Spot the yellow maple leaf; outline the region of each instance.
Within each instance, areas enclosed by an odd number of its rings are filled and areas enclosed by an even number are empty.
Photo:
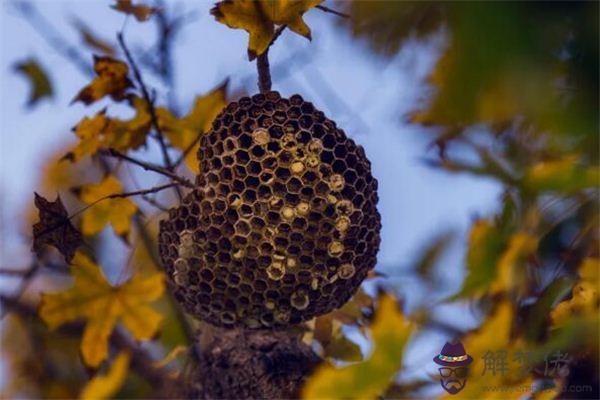
[[[127,89],[133,85],[127,76],[129,71],[128,65],[121,61],[108,57],[94,56],[94,70],[97,76],[85,87],[78,93],[72,102],[80,101],[86,104],[90,104],[108,95],[117,100],[122,100]]]
[[[165,108],[157,108],[157,116],[159,121],[159,125],[173,146],[183,151],[185,151],[196,141],[199,135],[209,130],[213,121],[218,114],[226,106],[226,92],[227,82],[202,96],[198,96],[195,101],[193,106],[187,115],[181,118],[177,118]],[[186,164],[194,173],[199,174],[199,164],[197,159],[198,143],[196,143],[188,153],[185,159]]]
[[[110,134],[110,141],[106,144],[110,147],[120,151],[125,151],[138,148],[146,142],[146,136],[151,128],[152,120],[151,116],[148,110],[148,105],[146,101],[139,97],[132,97],[131,102],[131,106],[135,109],[135,114],[133,118],[129,120],[112,119]]]
[[[78,145],[69,153],[68,157],[74,161],[80,160],[83,156],[95,154],[103,145],[105,141],[107,129],[110,122],[109,118],[106,117],[104,109],[91,118],[85,117],[76,127],[72,128],[79,139]]]
[[[97,203],[92,206],[83,213],[81,231],[86,235],[93,235],[101,231],[109,222],[113,227],[114,231],[119,235],[123,236],[129,232],[131,219],[137,209],[136,205],[130,200],[125,198],[113,198],[100,201],[99,200],[109,195],[122,192],[122,187],[118,179],[113,176],[109,176],[99,183],[83,186],[80,195],[80,199],[87,204]]]
[[[322,365],[308,381],[303,389],[302,397],[309,399],[344,399],[351,398],[372,399],[376,398],[384,392],[401,366],[404,347],[413,330],[413,325],[402,314],[397,308],[396,300],[387,294],[381,298],[375,319],[370,329],[374,346],[373,352],[367,361],[340,368],[330,365]]]
[[[132,107],[136,110],[133,118],[129,120],[122,120],[108,117],[105,110],[100,111],[94,116],[90,118],[86,117],[74,128],[75,135],[79,138],[79,142],[66,157],[76,162],[86,156],[96,154],[101,148],[113,148],[122,152],[138,148],[145,143],[147,135],[151,128],[151,116],[147,108],[147,103],[142,99],[138,97],[133,97],[130,99]]]
[[[576,316],[591,317],[597,317],[600,299],[598,287],[598,273],[600,262],[599,258],[586,258],[580,267],[580,279],[573,288],[571,298],[560,303],[551,311],[550,315],[553,327],[563,326],[571,319]]]
[[[85,400],[90,399],[107,399],[112,398],[116,394],[123,384],[127,376],[131,356],[129,352],[125,351],[119,353],[108,371],[105,375],[96,375],[86,384],[80,394],[80,398]]]
[[[147,304],[160,298],[164,291],[164,278],[162,274],[154,274],[148,277],[137,276],[118,286],[113,286],[108,283],[100,269],[93,261],[79,251],[73,259],[71,270],[75,284],[68,290],[53,294],[43,294],[38,314],[52,330],[67,322],[82,319],[86,322],[80,349],[85,363],[96,368],[108,355],[108,339],[119,319],[137,340],[146,340],[152,338],[158,330],[163,317]]]
[[[57,150],[53,149],[54,150],[42,159],[44,160],[40,178],[36,187],[40,188],[41,192],[46,194],[59,192],[81,184],[95,176],[97,169],[88,159],[86,162],[72,163],[64,159],[64,155],[69,147],[61,145]]]
[[[275,31],[275,25],[285,25],[294,32],[311,40],[311,31],[302,18],[303,14],[312,8],[320,4],[323,0],[261,0],[257,1],[251,0],[225,0],[216,4],[211,13],[218,21],[232,28],[245,30],[250,34],[248,50],[250,60],[263,53],[269,47]]]

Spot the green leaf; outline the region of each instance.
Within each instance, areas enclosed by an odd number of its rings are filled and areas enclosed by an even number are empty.
[[[469,246],[466,260],[467,276],[460,292],[451,298],[452,300],[482,293],[491,283],[495,276],[496,272],[496,265],[506,241],[503,236],[491,221],[483,219],[475,222],[472,227],[469,238]]]
[[[14,65],[14,70],[18,73],[23,75],[30,82],[30,92],[29,97],[26,103],[27,107],[32,107],[38,103],[41,100],[45,98],[52,98],[54,94],[52,85],[47,73],[37,60],[30,58],[29,59],[19,62]]]
[[[546,287],[541,295],[533,305],[526,310],[526,315],[524,319],[524,335],[530,340],[539,340],[541,335],[545,333],[544,325],[546,324],[551,309],[562,299],[569,293],[574,284],[574,280],[569,278],[561,278],[552,282]]]
[[[414,328],[411,322],[407,321],[401,312],[397,309],[396,300],[388,295],[382,295],[374,322],[371,326],[371,333],[374,344],[373,352],[367,361],[341,368],[330,365],[321,366],[308,381],[303,390],[303,398],[310,399],[345,399],[349,398],[372,399],[384,393],[401,367],[404,348]]]

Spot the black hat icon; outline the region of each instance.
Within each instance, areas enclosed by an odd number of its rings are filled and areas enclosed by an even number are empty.
[[[439,355],[433,358],[434,362],[440,365],[448,367],[463,366],[469,365],[473,360],[473,359],[470,355],[466,354],[465,348],[461,342],[454,344],[446,342],[441,351]]]

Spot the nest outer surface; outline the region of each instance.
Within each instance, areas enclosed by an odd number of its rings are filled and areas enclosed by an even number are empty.
[[[285,99],[274,91],[231,102],[214,120],[211,130],[202,137],[198,154],[201,172],[196,179],[196,188],[185,197],[181,205],[170,210],[168,219],[160,222],[159,252],[175,297],[189,313],[216,326],[273,329],[284,328],[329,312],[345,304],[375,265],[380,242],[381,217],[377,210],[377,182],[371,174],[371,165],[363,150],[320,111],[297,94]]]

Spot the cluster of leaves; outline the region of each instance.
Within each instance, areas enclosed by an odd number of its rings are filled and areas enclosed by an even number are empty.
[[[189,323],[165,292],[164,277],[155,258],[156,228],[149,226],[163,210],[153,198],[144,198],[152,205],[147,216],[139,196],[151,195],[189,181],[184,176],[198,171],[197,148],[201,135],[208,130],[213,119],[226,104],[226,83],[195,99],[188,113],[180,116],[178,111],[169,105],[159,106],[143,79],[143,71],[129,51],[122,36],[118,41],[120,47],[98,38],[82,22],[78,22],[83,41],[94,50],[103,54],[93,56],[93,75],[72,101],[90,105],[102,103],[103,109],[90,116],[84,116],[72,129],[78,143],[50,160],[41,180],[40,193],[58,196],[53,203],[36,192],[35,203],[40,217],[33,227],[33,249],[38,257],[23,278],[30,279],[36,273],[40,280],[57,271],[66,283],[62,285],[43,284],[41,300],[35,312],[40,319],[14,322],[10,329],[31,331],[31,347],[40,339],[72,337],[59,359],[45,353],[44,360],[52,368],[82,370],[81,376],[71,375],[72,382],[38,368],[36,372],[46,377],[48,385],[24,369],[21,374],[38,381],[36,397],[60,397],[109,398],[118,392],[126,393],[128,385],[140,386],[139,377],[146,378],[145,386],[157,388],[175,379],[167,368],[175,357],[149,365],[153,358],[138,349],[137,341],[153,341],[158,354],[189,345],[185,332]],[[120,266],[120,282],[108,281],[102,268],[93,261],[96,255],[102,258],[104,235],[108,226],[130,249],[129,263],[136,267],[128,271],[128,266]],[[31,105],[53,92],[47,75],[36,61],[27,60],[14,68],[27,76],[32,85]],[[139,189],[123,179],[121,166],[125,161],[157,173],[167,180],[167,184],[147,189]],[[166,10],[124,0],[119,0],[111,7],[142,22]],[[154,139],[164,155],[164,166],[136,159],[132,152],[141,153]],[[133,116],[128,119],[113,116],[110,109],[117,105],[131,109]],[[18,375],[19,368],[33,353],[24,352],[23,356],[10,360]],[[22,291],[6,300],[16,301],[30,296]],[[14,393],[22,393],[23,386],[15,381]],[[135,396],[152,394],[135,389]],[[67,359],[67,347],[75,351]],[[88,380],[85,370],[95,372]],[[173,40],[161,36],[158,40]],[[19,312],[12,317],[17,321]]]
[[[404,348],[414,329],[412,323],[406,319],[398,309],[396,300],[388,294],[384,294],[379,298],[377,312],[369,330],[374,348],[368,360],[339,368],[332,365],[324,365],[320,367],[306,385],[303,391],[303,398],[375,398],[385,391],[390,384],[393,377],[401,367]]]
[[[597,388],[598,321],[599,303],[597,273],[599,268],[598,235],[598,185],[600,177],[598,158],[599,105],[598,100],[598,4],[584,3],[571,4],[456,2],[355,2],[347,5],[351,18],[344,23],[355,36],[367,39],[373,50],[387,57],[394,56],[406,40],[421,40],[433,35],[445,35],[446,44],[430,78],[431,96],[410,116],[413,122],[432,127],[439,156],[428,161],[432,166],[451,173],[466,173],[499,181],[504,189],[497,215],[476,218],[471,227],[465,259],[466,277],[460,291],[443,301],[441,306],[470,301],[486,316],[480,328],[461,337],[469,353],[481,357],[487,350],[532,351],[534,366],[542,365],[544,352],[559,350],[575,356],[574,365],[589,363],[592,367],[554,380],[532,373],[523,377],[479,376],[480,370],[471,371],[471,381],[461,394],[468,398],[524,396],[516,387],[550,387],[543,396],[554,397],[561,393],[562,387],[574,382],[585,382]],[[427,252],[415,269],[425,283],[431,283],[432,257],[446,244],[442,236]],[[506,388],[500,394],[481,390],[494,385]],[[405,394],[412,387],[407,383],[394,391]],[[428,321],[431,308],[419,320]]]

